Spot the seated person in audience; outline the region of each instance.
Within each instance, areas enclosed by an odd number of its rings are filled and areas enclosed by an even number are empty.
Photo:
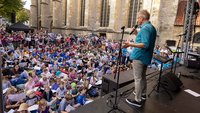
[[[170,58],[169,57],[168,53],[163,53],[162,56],[166,58]]]
[[[13,63],[13,65],[19,65],[19,60],[17,59],[15,59]]]
[[[47,70],[49,69],[46,68],[42,70],[44,71],[41,73],[42,77],[46,77],[49,78],[53,75]]]
[[[58,62],[56,61],[55,60],[52,68],[54,71],[55,72],[59,69]]]
[[[31,106],[37,103],[39,99],[35,94],[35,91],[31,89],[32,90],[28,90],[26,93],[26,99],[25,97],[24,102],[28,104],[28,106]]]
[[[45,99],[41,99],[39,102],[39,108],[37,113],[51,113],[52,112],[50,108],[47,104],[46,100]]]
[[[12,69],[8,68],[4,68],[6,69],[2,69],[2,72],[3,76],[7,77],[9,80],[12,79],[12,75],[14,75],[12,71]]]
[[[84,76],[83,77],[81,81],[80,80],[81,86],[79,87],[82,87],[86,89],[88,89],[90,83],[89,80],[88,80],[86,75]]]
[[[24,103],[22,103],[19,107],[18,111],[17,109],[18,112],[16,113],[30,113],[28,110],[28,106],[29,108],[28,104]]]
[[[49,63],[50,62],[50,58],[49,60],[48,58],[45,54],[43,57],[43,62],[45,63]]]
[[[91,100],[86,98],[86,93],[87,89],[83,88],[82,90],[81,88],[79,92],[81,93],[77,96],[76,100],[77,106],[85,105],[86,101],[89,100]]]
[[[77,106],[75,103],[75,101],[71,94],[67,94],[66,93],[65,98],[64,97],[60,103],[58,111],[62,113],[66,113],[66,109],[69,104],[70,106],[76,108]],[[70,111],[69,110],[69,112],[70,112]]]
[[[29,52],[28,47],[24,47],[23,51],[24,50],[22,53],[24,56],[28,57],[29,56]]]
[[[55,79],[53,79],[53,81],[51,89],[53,90],[57,90],[57,87],[58,89],[61,81],[61,79],[59,78]]]
[[[166,47],[162,47],[160,51],[160,55],[163,56],[166,54],[168,54],[168,49]]]
[[[85,65],[81,62],[77,67],[77,70],[82,70],[84,66]]]
[[[15,96],[14,98],[14,96],[17,90],[16,89],[11,87],[12,88],[7,88],[9,89],[5,92],[4,97],[4,103],[6,110],[14,109],[18,107],[19,107],[20,103],[20,100],[17,100],[18,97]]]
[[[45,85],[44,88],[43,97],[46,101],[50,102],[52,100],[53,94],[53,93],[49,87],[50,86]]]
[[[67,91],[65,87],[63,82],[62,82],[59,87],[58,89],[57,87],[56,96],[57,98],[61,100],[63,98],[64,98],[66,91]]]
[[[38,77],[35,73],[35,71],[31,71],[30,73],[29,71],[29,76],[31,76],[32,77],[34,82],[37,83],[39,82],[39,78]]]
[[[94,73],[93,72],[93,67],[92,67],[88,65],[87,74],[88,77],[92,77]]]
[[[78,91],[76,83],[72,82],[71,84],[71,88],[69,92],[69,94],[70,94],[74,97],[76,97],[78,95]]]
[[[37,65],[35,64],[39,63],[39,57],[40,56],[37,55],[33,56],[33,57],[31,61],[33,65]]]
[[[97,74],[96,72],[93,72],[93,76],[90,77],[90,84],[92,85],[96,85],[94,84],[98,81]]]
[[[15,50],[14,54],[15,58],[15,59],[22,58],[21,52],[20,51],[18,46]]]
[[[154,53],[160,55],[160,47],[161,46],[157,45],[154,50]]]
[[[20,74],[24,71],[18,66],[20,65],[15,65],[13,71],[12,69],[13,75]]]
[[[69,68],[69,79],[70,81],[74,81],[77,77],[77,76],[76,72],[74,68]]]
[[[103,71],[98,69],[97,72],[97,77],[101,79],[103,76]]]
[[[27,63],[27,65],[23,67],[30,67],[31,61],[26,57],[28,56],[23,56],[23,59],[19,62],[23,63]]]
[[[109,75],[113,74],[112,67],[110,67],[112,66],[108,67],[105,74]],[[122,71],[124,71],[122,67],[121,70]]]
[[[14,51],[10,51],[6,54],[8,55],[7,60],[13,61],[15,59],[14,56]]]
[[[71,63],[71,67],[76,68],[77,67],[76,60],[73,60],[72,65]]]
[[[77,73],[77,83],[80,82],[80,81],[82,78],[83,77],[82,70],[78,70]],[[67,79],[67,78],[66,77],[66,79]]]
[[[12,85],[17,87],[21,89],[25,88],[24,87],[24,83],[25,84],[28,78],[28,74],[27,71],[22,72],[21,74],[17,74],[14,76],[13,77],[10,81]]]
[[[25,91],[27,91],[34,88],[35,83],[31,75],[30,77],[29,75],[28,80],[25,84]]]
[[[55,72],[55,74],[56,78],[60,78],[61,76],[61,70],[60,72],[59,70]],[[52,71],[53,71],[53,70],[52,69]]]
[[[7,77],[3,76],[1,76],[2,78],[2,86],[3,90],[12,86],[10,82]]]
[[[49,86],[50,85],[49,80],[47,77],[42,77],[40,80],[40,82],[44,85],[42,86],[47,85]]]

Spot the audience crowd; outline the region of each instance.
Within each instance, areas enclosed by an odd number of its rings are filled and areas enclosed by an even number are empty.
[[[32,33],[16,32],[8,33],[1,29],[0,34],[1,43],[0,52],[3,59],[2,65],[3,69],[2,83],[3,87],[5,111],[16,110],[16,112],[20,112],[26,110],[32,113],[39,112],[43,113],[54,112],[64,113],[69,112],[92,101],[100,94],[98,89],[102,82],[102,76],[105,74],[109,75],[114,73],[116,68],[116,61],[118,57],[119,45],[116,41],[110,41],[105,37],[92,34],[85,35],[79,34],[75,35],[75,34],[64,35],[51,33],[47,33],[43,31],[39,31]],[[130,61],[128,58],[129,54],[126,48],[123,48],[122,57],[122,66],[121,71],[123,71],[131,68]]]
[[[91,102],[100,95],[99,91],[102,81],[102,75],[108,76],[116,72],[116,64],[118,59],[119,47],[119,43],[116,41],[109,40],[104,36],[100,36],[93,34],[84,35],[80,34],[62,34],[48,33],[41,30],[33,33],[15,32],[9,33],[2,29],[0,31],[0,53],[2,57],[2,84],[4,100],[4,108],[5,112],[28,113],[67,113],[74,110],[79,107]],[[132,48],[122,48],[121,67],[121,72],[132,68],[131,62],[129,59],[129,54]],[[166,57],[170,57],[169,51],[165,48],[160,48],[158,45],[155,49],[155,53]],[[160,62],[153,59],[151,67],[159,68]],[[170,67],[170,64],[163,68]]]

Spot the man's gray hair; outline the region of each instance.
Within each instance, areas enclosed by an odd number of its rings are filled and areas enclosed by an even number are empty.
[[[138,15],[143,17],[144,19],[149,20],[150,18],[150,13],[146,10],[142,10],[140,11],[139,11]]]

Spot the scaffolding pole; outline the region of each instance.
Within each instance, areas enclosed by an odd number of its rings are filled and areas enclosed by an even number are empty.
[[[194,26],[195,22],[194,23],[195,15],[193,14],[194,8],[194,2],[195,4],[196,0],[188,0],[187,3],[185,15],[185,19],[183,20],[185,20],[184,25],[184,33],[187,35],[185,35],[183,40],[182,41],[182,51],[184,51],[184,53],[182,59],[184,63],[184,65],[186,65],[187,67],[188,63],[188,52],[190,48],[190,43],[192,38]]]

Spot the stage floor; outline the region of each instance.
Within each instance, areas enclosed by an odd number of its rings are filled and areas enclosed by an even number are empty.
[[[185,75],[192,76],[192,75],[196,77],[189,77],[181,76],[181,82],[182,80],[184,86],[179,93],[170,93],[173,95],[173,99],[171,101],[166,93],[159,93],[153,92],[150,97],[148,97],[142,108],[138,108],[127,104],[124,97],[121,99],[119,104],[119,108],[120,108],[127,113],[200,113],[200,97],[195,97],[192,95],[184,91],[186,89],[190,89],[200,94],[200,78],[200,70],[199,73],[193,73],[189,74],[189,72],[195,71],[193,69],[189,69],[184,67],[178,67],[176,72],[180,72]],[[110,94],[104,95],[106,96],[101,97],[93,102],[81,107],[70,113],[107,113],[111,108],[107,106],[106,100],[110,95]],[[147,82],[148,90],[148,94],[152,89],[153,87],[156,83],[158,76],[152,76],[154,77],[149,77]],[[134,83],[131,83],[131,84],[120,89],[119,92],[122,93],[122,92],[132,88],[133,86],[134,88]],[[132,94],[127,98],[132,98],[135,96]],[[115,94],[114,91],[112,94]],[[119,113],[121,112],[117,112],[115,113]],[[115,112],[110,112],[113,113]]]

